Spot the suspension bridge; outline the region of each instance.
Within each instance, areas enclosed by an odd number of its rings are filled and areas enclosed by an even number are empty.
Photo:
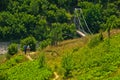
[[[92,34],[92,33],[88,26],[84,16],[83,13],[82,9],[80,8],[75,8],[74,13],[74,22],[76,27],[76,31],[79,35],[84,37],[88,34]]]

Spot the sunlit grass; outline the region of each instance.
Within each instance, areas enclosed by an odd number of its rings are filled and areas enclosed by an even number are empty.
[[[120,75],[119,65],[119,61],[116,60],[119,60],[119,50],[120,46],[119,43],[120,39],[119,35],[120,30],[112,30],[111,33],[110,44],[111,52],[106,52],[108,51],[106,47],[107,43],[106,44],[107,38],[107,32],[103,33],[104,39],[105,40],[96,46],[92,48],[89,48],[87,45],[89,41],[92,37],[97,36],[95,35],[88,35],[90,36],[75,39],[67,40],[60,42],[59,43],[57,46],[48,46],[44,49],[40,51],[32,52],[28,53],[34,60],[38,59],[40,54],[43,53],[45,54],[45,59],[47,64],[51,70],[56,72],[60,75],[60,79],[62,80],[62,79],[64,75],[64,71],[63,67],[61,67],[62,58],[67,54],[72,53],[73,55],[73,61],[74,61],[76,65],[71,72],[72,76],[70,79],[85,79],[86,76],[86,79],[104,79],[111,77],[115,77],[119,75]],[[17,54],[10,58],[13,58],[13,61],[17,59],[17,60],[19,59],[21,63],[24,62],[29,61],[25,56],[24,52],[20,51],[19,50],[18,54]],[[0,58],[2,61],[4,57],[5,59],[5,55],[1,56],[0,57]],[[20,56],[21,55],[22,55],[24,59],[19,58]],[[15,63],[15,67],[17,64],[18,63]]]

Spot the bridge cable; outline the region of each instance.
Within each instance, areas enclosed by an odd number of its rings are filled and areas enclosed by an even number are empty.
[[[76,25],[79,30],[82,31],[84,34],[87,34],[87,32],[84,30],[84,27],[82,26],[81,20],[80,20],[82,16],[81,15],[80,16],[77,14],[77,12],[76,12],[77,10],[80,10],[80,9],[77,9],[75,8],[75,14],[76,16],[75,17],[77,17],[77,20],[78,20],[78,25],[79,25],[79,27]],[[77,23],[76,20],[74,20],[75,23]],[[81,29],[80,29],[81,26]],[[75,18],[74,18],[75,19]]]
[[[84,21],[87,28],[91,35],[92,34],[93,34],[89,28],[85,19],[83,14],[82,9],[80,9],[81,11],[82,16]]]

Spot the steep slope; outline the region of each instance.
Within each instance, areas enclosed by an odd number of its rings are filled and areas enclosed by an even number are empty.
[[[88,46],[90,40],[95,39],[93,38],[97,35],[89,36],[77,39],[69,40],[64,41],[59,43],[59,45],[55,46],[49,46],[43,50],[29,55],[34,59],[33,61],[29,61],[25,59],[25,56],[20,54],[12,57],[10,60],[0,65],[0,79],[3,80],[9,79],[10,80],[14,79],[18,79],[22,80],[24,77],[24,80],[30,79],[33,80],[45,80],[45,79],[49,80],[54,79],[56,78],[55,74],[57,74],[59,76],[58,80],[102,80],[113,80],[120,79],[120,43],[119,45],[120,37],[120,30],[112,30],[111,33],[111,37],[109,40],[106,36],[108,35],[106,33],[102,33],[104,34],[104,40],[100,42],[97,42],[100,44],[96,44],[95,42],[95,46],[91,47]],[[39,65],[44,64],[44,58],[37,57],[42,53],[45,53],[45,67],[40,68]]]
[[[120,75],[119,72],[120,59],[119,50],[120,31],[120,30],[112,30],[111,32],[111,36],[110,41],[107,37],[107,32],[103,33],[104,39],[102,42],[97,42],[100,44],[96,44],[95,42],[95,46],[91,48],[91,47],[88,46],[90,39],[94,39],[95,35],[83,38],[71,40],[65,41],[59,44],[58,46],[54,47],[50,47],[50,46],[45,49],[45,53],[47,52],[46,56],[47,58],[47,62],[49,65],[53,70],[53,71],[57,71],[60,76],[60,80],[64,78],[62,77],[72,80],[94,80],[100,79],[101,80],[105,79],[105,80],[110,78],[111,79],[115,79]],[[66,76],[66,70],[67,68],[71,71],[67,73],[68,75]],[[65,57],[65,62],[64,60]],[[67,60],[68,58],[68,62]]]

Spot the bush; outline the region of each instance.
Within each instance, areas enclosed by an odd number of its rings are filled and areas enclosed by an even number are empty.
[[[39,48],[42,49],[46,47],[51,44],[51,40],[47,39],[48,40],[42,40],[44,41],[40,42]]]
[[[17,53],[18,51],[18,45],[14,43],[13,43],[9,45],[8,50],[8,54],[13,55]]]
[[[101,32],[100,34],[95,36],[89,41],[88,46],[89,47],[91,48],[96,46],[97,45],[102,41],[103,41],[103,36]]]
[[[36,49],[36,42],[37,42],[35,38],[33,37],[28,37],[22,40],[21,41],[21,49],[23,50],[24,45],[29,45],[30,46],[30,50],[33,51],[37,50]]]
[[[74,69],[75,65],[73,58],[73,54],[71,53],[69,54],[67,54],[62,57],[62,63],[61,64],[62,66],[65,70],[64,76],[66,77],[70,77],[71,73],[70,75],[70,71],[72,71]]]
[[[16,63],[20,63],[24,61],[24,59],[25,59],[23,55],[19,55],[15,56],[14,58],[12,58]]]

